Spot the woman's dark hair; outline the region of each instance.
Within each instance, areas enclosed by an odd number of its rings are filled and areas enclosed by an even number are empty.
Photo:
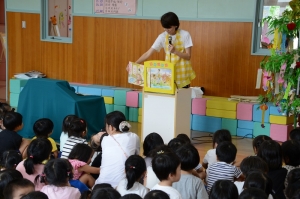
[[[190,138],[185,134],[178,134],[176,138],[178,138],[184,141],[186,144],[190,144],[191,142]]]
[[[159,190],[153,190],[149,192],[145,195],[144,199],[170,199],[169,195],[163,191]]]
[[[67,159],[59,158],[55,158],[57,159],[52,159],[48,161],[44,168],[44,172],[42,176],[36,176],[38,177],[34,180],[36,181],[39,177],[41,178],[41,182],[43,183],[47,182],[48,185],[61,186],[65,186],[68,182],[70,180],[73,178],[73,172],[72,174],[73,169],[72,165],[70,163]]]
[[[123,196],[119,199],[142,199],[142,197],[137,194],[127,194]]]
[[[126,117],[125,116],[122,112],[118,111],[114,111],[106,115],[105,122],[108,125],[110,125],[116,129],[116,131],[120,131],[125,132],[129,131],[129,127],[125,125],[123,129],[119,129],[119,126],[121,122],[126,121]]]
[[[20,198],[23,199],[48,199],[48,197],[45,193],[38,191],[35,191],[31,192],[28,194]]]
[[[268,171],[268,166],[266,162],[261,158],[257,156],[250,156],[243,159],[240,165],[240,168],[244,176],[247,177],[249,173],[249,172],[256,171],[260,171],[264,173],[267,173]]]
[[[285,190],[285,195],[286,193],[287,198],[292,198],[293,194],[294,196],[296,192],[299,191],[300,185],[300,168],[297,168],[290,171],[287,176],[287,184],[288,184]]]
[[[20,178],[22,179],[15,179],[9,182],[4,189],[3,194],[5,199],[14,199],[13,195],[14,191],[20,188],[23,188],[32,187],[34,191],[35,186],[31,181],[25,178]]]
[[[264,191],[260,189],[256,188],[246,188],[248,189],[244,189],[241,193],[239,197],[239,199],[268,199],[268,195],[266,195]]]
[[[139,180],[146,171],[146,165],[145,161],[141,156],[137,155],[131,155],[125,162],[125,169],[127,181],[127,185],[126,189],[128,190],[132,188],[135,182]]]
[[[90,199],[96,199],[100,198],[111,199],[119,199],[121,196],[119,192],[112,188],[102,188],[100,189],[96,189],[92,191]]]
[[[282,150],[283,159],[284,159],[286,165],[290,165],[295,167],[299,165],[300,165],[300,142],[296,140],[289,140],[284,142],[283,142],[281,146]]]
[[[145,137],[143,145],[143,155],[147,157],[149,156],[151,150],[155,149],[156,147],[164,144],[164,142],[161,136],[157,133],[154,132],[149,134]]]
[[[38,138],[33,140],[32,140],[27,149],[27,158],[24,162],[24,166],[27,174],[31,175],[32,174],[35,172],[34,169],[34,165],[39,164],[40,164],[45,160],[49,159],[52,150],[52,146],[51,143],[48,139],[44,138]]]
[[[225,162],[229,164],[229,163],[233,162],[236,158],[237,149],[235,145],[233,143],[226,141],[219,143],[216,149],[216,155],[219,161]]]
[[[168,144],[168,147],[175,153],[176,150],[180,147],[186,143],[181,139],[177,138],[174,138],[170,140]]]
[[[265,140],[261,145],[258,150],[257,156],[262,158],[267,164],[269,169],[269,171],[281,168],[282,166],[282,153],[280,144],[275,141],[271,140]]]
[[[263,142],[267,140],[271,140],[273,139],[268,136],[264,135],[260,135],[256,137],[255,137],[252,142],[253,149],[257,150],[255,151],[257,152]]]
[[[6,169],[15,169],[18,164],[22,161],[22,156],[18,151],[14,150],[10,150],[3,152],[1,163],[1,166],[5,168]]]
[[[200,161],[200,157],[197,149],[191,144],[184,144],[176,150],[176,154],[180,160],[181,162],[181,170],[188,171],[192,170],[193,169],[198,165]]]
[[[217,180],[214,184],[211,189],[209,198],[212,199],[238,199],[238,197],[239,197],[237,188],[234,183],[228,180]]]
[[[220,143],[225,141],[232,142],[232,138],[229,130],[225,129],[219,129],[221,130],[217,130],[213,135],[213,148],[215,148],[215,144],[218,144],[219,146]]]
[[[263,190],[266,194],[267,195],[273,195],[272,187],[273,187],[272,181],[266,174],[259,171],[254,171],[250,172],[246,179],[243,187],[244,189],[251,188],[257,188]]]
[[[62,127],[62,131],[66,133],[68,132],[72,121],[73,120],[77,118],[79,118],[75,115],[67,115],[63,120]]]
[[[21,114],[16,112],[10,112],[12,111],[5,113],[3,119],[3,123],[4,127],[8,130],[13,131],[19,126],[22,125],[22,116]]]
[[[86,131],[87,127],[86,121],[85,120],[80,118],[75,118],[77,119],[72,120],[68,131],[68,136],[80,137],[82,136],[82,132]]]
[[[52,121],[50,119],[46,118],[42,118],[38,120],[34,123],[33,128],[33,130],[36,136],[37,137],[44,138],[48,138],[50,133],[53,131],[54,125]]]
[[[76,159],[87,163],[90,159],[92,155],[93,151],[91,147],[86,144],[80,143],[79,143],[75,145],[69,154],[68,159]]]
[[[175,30],[179,30],[178,29],[180,25],[179,19],[177,15],[176,14],[172,12],[168,12],[161,16],[161,23],[162,27],[168,29],[172,27],[170,26],[177,26]]]
[[[176,154],[175,154],[172,152],[167,153],[164,151],[159,151],[157,155],[152,159],[152,166],[153,170],[157,177],[160,181],[168,179],[170,173],[171,174],[176,174],[177,167],[180,165],[180,161]]]
[[[289,136],[291,140],[295,140],[300,141],[300,128],[298,127],[292,130],[291,131]]]
[[[9,182],[16,179],[23,179],[23,177],[21,173],[17,170],[13,169],[5,169],[7,170],[0,171],[0,198],[4,198],[4,197],[3,193],[4,189]]]

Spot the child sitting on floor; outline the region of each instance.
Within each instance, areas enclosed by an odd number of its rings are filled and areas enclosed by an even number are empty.
[[[36,136],[32,138],[34,139],[33,140],[37,138],[45,138],[49,140],[52,146],[52,154],[54,158],[56,158],[58,157],[58,153],[57,146],[55,142],[50,136],[52,134],[54,125],[52,121],[50,119],[46,118],[43,118],[38,120],[34,123],[33,128],[34,132]]]
[[[157,156],[153,157],[152,164],[153,170],[156,175],[160,181],[157,185],[156,185],[150,190],[160,190],[166,192],[170,197],[170,199],[182,199],[181,195],[177,190],[172,187],[172,184],[179,181],[181,176],[180,161],[177,155],[172,152],[166,153],[163,151],[159,151]]]
[[[223,142],[217,145],[216,152],[218,162],[215,163],[210,166],[207,170],[207,189],[208,193],[209,193],[214,183],[218,180],[228,180],[232,182],[233,182],[235,178],[239,178],[242,174],[241,170],[233,165],[234,162],[236,157],[237,149],[233,143],[229,142]]]

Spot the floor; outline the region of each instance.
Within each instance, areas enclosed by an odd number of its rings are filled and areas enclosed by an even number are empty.
[[[209,149],[212,149],[212,134],[203,132],[195,131],[191,130],[191,132],[192,142],[199,152],[200,158],[201,163],[206,153]],[[232,142],[234,143],[237,148],[236,165],[239,165],[240,163],[244,158],[254,154],[253,152],[252,145],[252,141],[253,139],[248,138],[244,138],[233,136],[232,138]],[[132,132],[133,132],[137,133],[141,138],[141,134],[142,124],[133,122],[130,122],[132,127]],[[141,142],[142,144],[142,139]]]

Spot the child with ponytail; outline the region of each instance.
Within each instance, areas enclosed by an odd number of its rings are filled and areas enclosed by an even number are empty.
[[[77,119],[72,120],[70,126],[70,127],[68,130],[68,136],[69,136],[62,149],[62,152],[61,157],[67,159],[69,155],[69,154],[73,148],[77,143],[81,143],[88,144],[85,138],[84,138],[87,134],[87,124],[85,120],[80,118],[75,118]]]
[[[36,182],[35,181],[36,177],[41,174],[43,173],[44,167],[46,162],[49,158],[51,154],[52,148],[51,142],[48,139],[44,138],[37,138],[30,143],[27,150],[27,159],[24,160],[17,165],[16,170],[20,171],[24,178],[28,179],[29,180],[34,183],[35,183],[35,190],[38,191],[45,185],[44,183]]]
[[[137,155],[131,155],[125,162],[125,168],[126,178],[122,180],[121,180],[116,189],[119,193],[123,196],[130,193],[132,194],[136,194],[144,198],[144,197],[149,191],[146,187],[139,183],[140,179],[143,178],[146,173],[146,164],[144,160],[141,156]]]
[[[66,198],[79,199],[81,195],[79,190],[76,188],[70,186],[69,182],[73,177],[72,166],[67,159],[57,158],[57,159],[53,159],[49,160],[45,166],[43,174],[41,176],[41,182],[46,182],[47,186],[46,184],[41,190],[41,192],[45,193],[48,197],[49,199]]]

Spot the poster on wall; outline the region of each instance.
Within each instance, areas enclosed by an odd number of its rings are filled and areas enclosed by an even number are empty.
[[[95,14],[111,14],[130,15],[135,15],[136,13],[136,0],[94,0],[94,10]]]

